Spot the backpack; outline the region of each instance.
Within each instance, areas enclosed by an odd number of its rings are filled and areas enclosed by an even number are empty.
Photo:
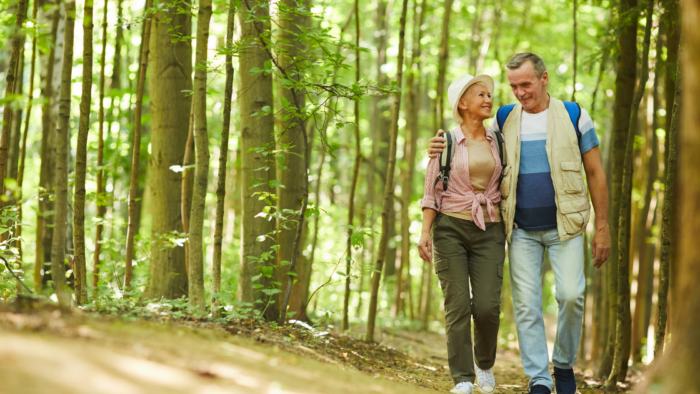
[[[446,142],[446,148],[439,155],[439,171],[433,187],[434,195],[434,204],[436,209],[439,209],[435,193],[435,189],[440,181],[442,179],[443,187],[443,191],[446,191],[448,187],[449,174],[451,167],[451,163],[454,153],[456,142],[454,134],[452,131],[447,131],[444,135]],[[503,176],[503,172],[506,166],[505,157],[505,143],[503,135],[501,131],[497,131],[489,130],[497,142],[497,146],[502,167],[502,171],[499,180],[499,189]]]
[[[581,115],[581,108],[579,104],[575,102],[562,101],[568,113],[577,135],[578,143],[580,148],[582,135],[579,129],[579,123]],[[516,104],[511,104],[502,107],[498,109],[496,117],[497,123],[500,131],[502,132],[504,123],[514,108]]]

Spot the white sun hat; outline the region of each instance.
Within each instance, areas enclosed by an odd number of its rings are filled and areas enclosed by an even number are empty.
[[[494,81],[489,75],[483,74],[472,76],[468,74],[463,74],[454,81],[448,88],[448,99],[449,103],[453,108],[453,117],[456,122],[461,125],[463,120],[458,111],[458,102],[459,100],[470,86],[479,83],[486,87],[493,96],[494,86]]]

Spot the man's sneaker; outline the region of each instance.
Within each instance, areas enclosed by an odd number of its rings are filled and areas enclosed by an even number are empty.
[[[477,378],[476,387],[480,389],[483,393],[494,393],[496,386],[495,379],[493,374],[492,369],[484,370],[475,365],[475,369]]]
[[[561,369],[554,367],[555,392],[558,394],[575,394],[577,390],[575,378],[573,369]]]
[[[541,385],[536,385],[531,388],[529,393],[532,394],[552,394],[550,389],[548,387]]]
[[[456,394],[473,394],[473,384],[470,382],[461,382],[456,385],[450,392]]]

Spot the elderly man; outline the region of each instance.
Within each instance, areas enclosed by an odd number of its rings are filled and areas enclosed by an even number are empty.
[[[583,233],[589,220],[590,206],[581,166],[585,169],[588,187],[596,214],[596,230],[591,244],[595,267],[599,269],[609,256],[611,243],[608,225],[608,193],[598,141],[590,115],[575,103],[564,102],[550,96],[547,91],[548,77],[544,61],[533,53],[519,53],[512,57],[506,67],[510,86],[519,103],[500,108],[491,126],[492,130],[502,130],[505,140],[505,164],[501,186],[502,199],[501,208],[508,244],[512,292],[523,370],[530,378],[530,393],[550,394],[555,382],[557,394],[575,394],[576,386],[573,370],[581,334],[583,310],[583,294],[585,286]],[[549,359],[543,318],[541,277],[545,248],[549,253],[550,262],[555,275],[556,297],[559,306],[557,330],[552,359],[554,366],[554,382],[549,371]],[[430,156],[442,152],[445,140],[440,133],[430,140]]]

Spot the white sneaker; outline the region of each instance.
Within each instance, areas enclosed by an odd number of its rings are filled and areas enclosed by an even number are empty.
[[[473,384],[470,382],[461,382],[456,385],[450,392],[456,394],[473,394]]]
[[[481,370],[478,366],[475,365],[475,370],[477,377],[477,381],[476,385],[482,392],[487,393],[492,393],[495,391],[496,385],[495,379],[493,374],[492,369],[485,370]]]

